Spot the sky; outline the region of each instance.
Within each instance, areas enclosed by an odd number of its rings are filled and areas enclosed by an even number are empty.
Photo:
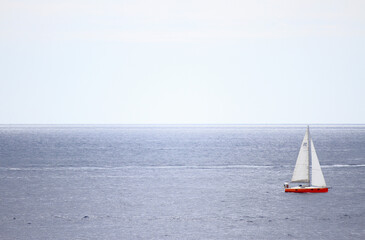
[[[259,1],[227,0],[99,0],[0,0],[0,124],[288,124],[365,124],[365,1],[361,0],[263,0]]]

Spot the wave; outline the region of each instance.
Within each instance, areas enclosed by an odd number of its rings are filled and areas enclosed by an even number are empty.
[[[351,167],[365,167],[365,164],[335,164],[333,165],[322,165],[322,168],[336,168]]]
[[[177,168],[194,169],[232,169],[251,168],[271,168],[275,166],[265,165],[192,165],[188,166],[148,166],[144,168],[169,168],[173,169]]]
[[[283,165],[279,166],[269,165],[179,165],[163,165],[159,166],[121,166],[117,167],[109,166],[99,167],[95,166],[81,167],[69,166],[41,167],[0,167],[0,171],[87,171],[108,170],[115,170],[138,169],[245,169],[249,168],[256,169],[264,169],[278,167],[293,167],[290,165]],[[335,164],[333,165],[322,165],[322,168],[334,168],[361,167],[365,167],[365,164]]]
[[[132,166],[110,167],[67,167],[61,166],[63,167],[29,167],[0,167],[0,171],[63,171],[67,170],[72,171],[79,171],[108,170],[112,170],[135,169],[232,169],[255,168],[271,168],[275,166],[263,165],[190,165],[188,166],[164,165],[162,166]]]

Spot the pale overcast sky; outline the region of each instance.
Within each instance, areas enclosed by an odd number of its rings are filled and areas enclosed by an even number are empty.
[[[79,0],[0,0],[0,124],[34,123],[45,124],[164,124],[195,124],[299,123],[365,123],[365,1],[271,0],[253,1],[233,0],[150,0],[105,0],[101,1]]]

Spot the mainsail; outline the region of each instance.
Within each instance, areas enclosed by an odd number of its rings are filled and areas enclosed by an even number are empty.
[[[312,169],[312,179],[311,184],[314,186],[322,187],[326,187],[326,183],[320,166],[319,162],[314,146],[312,139],[311,142],[311,151]]]
[[[309,129],[308,127],[302,143],[299,153],[296,163],[293,175],[291,181],[292,182],[300,182],[305,183],[310,182],[309,171]]]

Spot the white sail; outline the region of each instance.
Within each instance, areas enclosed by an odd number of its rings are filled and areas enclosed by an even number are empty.
[[[326,187],[326,183],[320,166],[319,162],[314,146],[312,139],[311,141],[311,151],[312,169],[312,178],[311,185],[321,187]]]
[[[292,182],[309,182],[309,133],[309,129],[307,129],[306,133],[303,140],[299,153],[296,163],[293,175],[291,181]]]

